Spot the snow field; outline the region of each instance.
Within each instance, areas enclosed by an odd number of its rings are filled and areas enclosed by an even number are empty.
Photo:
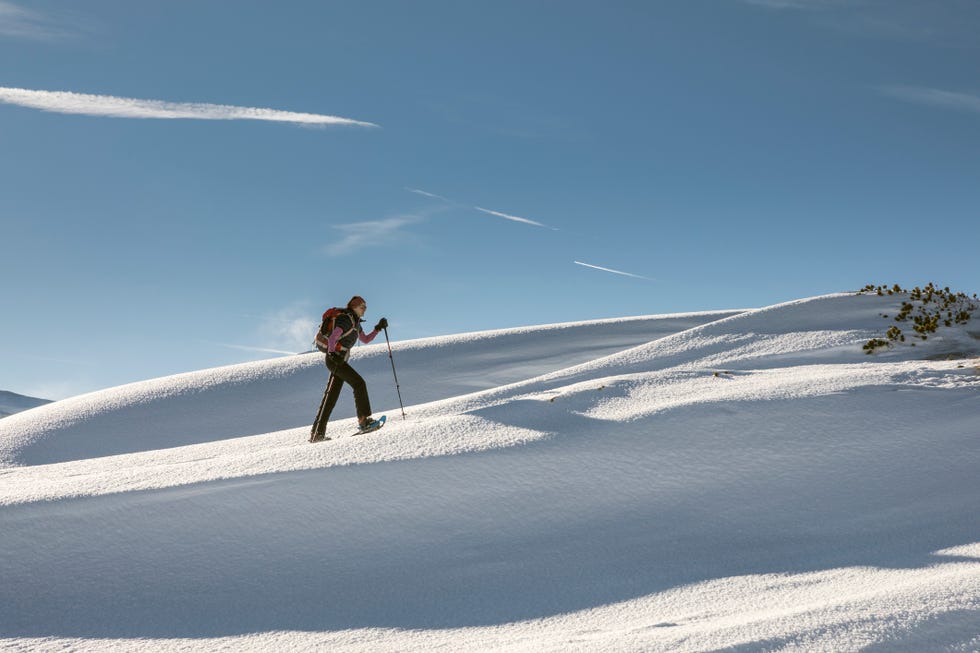
[[[863,341],[888,329],[880,314],[898,301],[881,297],[832,295],[757,310],[487,333],[423,343],[397,343],[395,355],[404,395],[415,379],[433,378],[422,401],[410,400],[408,421],[375,394],[388,358],[366,347],[357,363],[390,424],[377,434],[310,445],[305,440],[321,387],[304,356],[157,380],[36,409],[0,422],[0,442],[8,467],[0,469],[0,643],[15,650],[976,651],[980,632],[980,378],[975,361],[979,342],[965,328],[874,356],[861,352]],[[308,402],[294,415],[279,410],[269,433],[252,432],[254,420],[236,417],[247,402],[254,413],[276,413],[301,387]],[[232,423],[214,438],[197,424]],[[330,433],[353,431],[352,419],[332,423]],[[153,438],[128,438],[142,423]],[[974,358],[923,360],[969,351]]]

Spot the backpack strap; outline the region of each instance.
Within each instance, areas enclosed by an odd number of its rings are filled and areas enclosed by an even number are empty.
[[[340,341],[348,336],[358,328],[358,322],[355,315],[354,317],[350,312],[345,310],[341,314],[335,317],[340,317],[340,315],[347,315],[351,321],[352,327],[346,331],[344,331],[338,339],[338,351],[343,351],[340,345]],[[334,320],[334,324],[337,322]]]

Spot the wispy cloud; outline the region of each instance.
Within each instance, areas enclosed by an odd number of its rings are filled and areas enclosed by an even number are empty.
[[[557,229],[536,221],[526,218],[487,209],[475,206],[474,209],[481,212],[508,220],[534,226],[557,230]]]
[[[311,302],[301,301],[263,315],[257,331],[257,336],[254,341],[262,346],[254,349],[271,353],[293,353],[310,350],[313,334],[320,321],[320,311],[311,307]]]
[[[21,355],[20,358],[31,360],[46,362],[52,362],[60,364],[93,367],[97,366],[98,364],[92,361],[88,361],[59,357],[38,356],[31,354]]]
[[[207,344],[235,350],[262,354],[291,355],[310,350],[314,331],[319,322],[319,311],[313,308],[310,301],[299,301],[285,307],[258,314],[240,314],[234,316],[235,321],[242,326],[242,338],[247,344],[205,340]],[[252,325],[250,329],[245,325]]]
[[[404,237],[404,227],[421,222],[426,218],[416,215],[400,215],[380,220],[338,225],[333,227],[342,233],[341,237],[326,247],[326,253],[335,256],[355,252],[360,249],[367,246],[377,247],[398,242]]]
[[[944,0],[940,3],[921,0],[896,1],[892,0],[737,0],[738,2],[765,10],[799,13],[818,26],[855,37],[923,43],[937,43],[947,47],[972,48],[976,45],[977,19],[976,0]]]
[[[772,9],[784,10],[789,9],[806,10],[823,9],[842,5],[847,3],[850,0],[741,0],[746,4]]]
[[[575,264],[584,267],[620,275],[629,277],[642,279],[650,281],[654,281],[654,279],[647,277],[631,273],[600,266],[590,264],[578,261],[574,261]]]
[[[878,91],[887,96],[912,103],[940,108],[980,113],[980,96],[925,87],[905,86],[884,86],[878,88]]]
[[[293,355],[300,352],[296,351],[289,351],[271,348],[223,343],[212,342],[212,344],[227,348],[245,351],[261,353],[269,353],[283,355]]]
[[[72,32],[59,25],[59,21],[35,10],[27,9],[6,0],[0,0],[0,37],[4,37],[42,41],[55,41],[73,36]]]
[[[158,119],[243,120],[255,120],[294,123],[308,125],[339,125],[369,127],[378,127],[372,123],[327,115],[293,112],[272,109],[201,103],[183,103],[56,91],[33,90],[16,88],[0,87],[0,102],[57,113],[123,118]]]

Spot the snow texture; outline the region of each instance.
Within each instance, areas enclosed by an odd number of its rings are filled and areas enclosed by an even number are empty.
[[[29,410],[0,421],[0,649],[18,650],[139,651],[233,650],[772,651],[978,651],[980,642],[980,340],[963,326],[945,329],[927,341],[866,355],[861,345],[886,330],[902,299],[849,293],[812,298],[761,309],[584,322],[392,343],[408,419],[400,417],[386,345],[359,347],[351,362],[368,381],[377,415],[388,414],[388,426],[375,434],[355,438],[348,390],[327,433],[339,439],[312,445],[305,440],[327,375],[321,355],[311,354],[179,375],[102,391]]]

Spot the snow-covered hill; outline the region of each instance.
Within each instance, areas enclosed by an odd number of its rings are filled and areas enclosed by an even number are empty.
[[[310,445],[305,441],[327,372],[313,354],[156,379],[52,404],[0,421],[0,644],[16,648],[96,650],[466,650],[591,651],[824,650],[975,651],[980,641],[980,339],[959,325],[912,347],[906,343],[868,357],[861,345],[889,328],[881,313],[896,313],[901,298],[840,293],[756,310],[558,325],[393,343],[408,419],[400,418],[385,345],[360,348],[353,363],[368,380],[374,406],[389,415],[389,426],[375,434]],[[350,418],[330,423],[332,436],[354,431]],[[349,391],[340,404],[350,415]]]
[[[0,390],[0,418],[4,417],[50,403],[50,400],[26,396],[7,391]]]

